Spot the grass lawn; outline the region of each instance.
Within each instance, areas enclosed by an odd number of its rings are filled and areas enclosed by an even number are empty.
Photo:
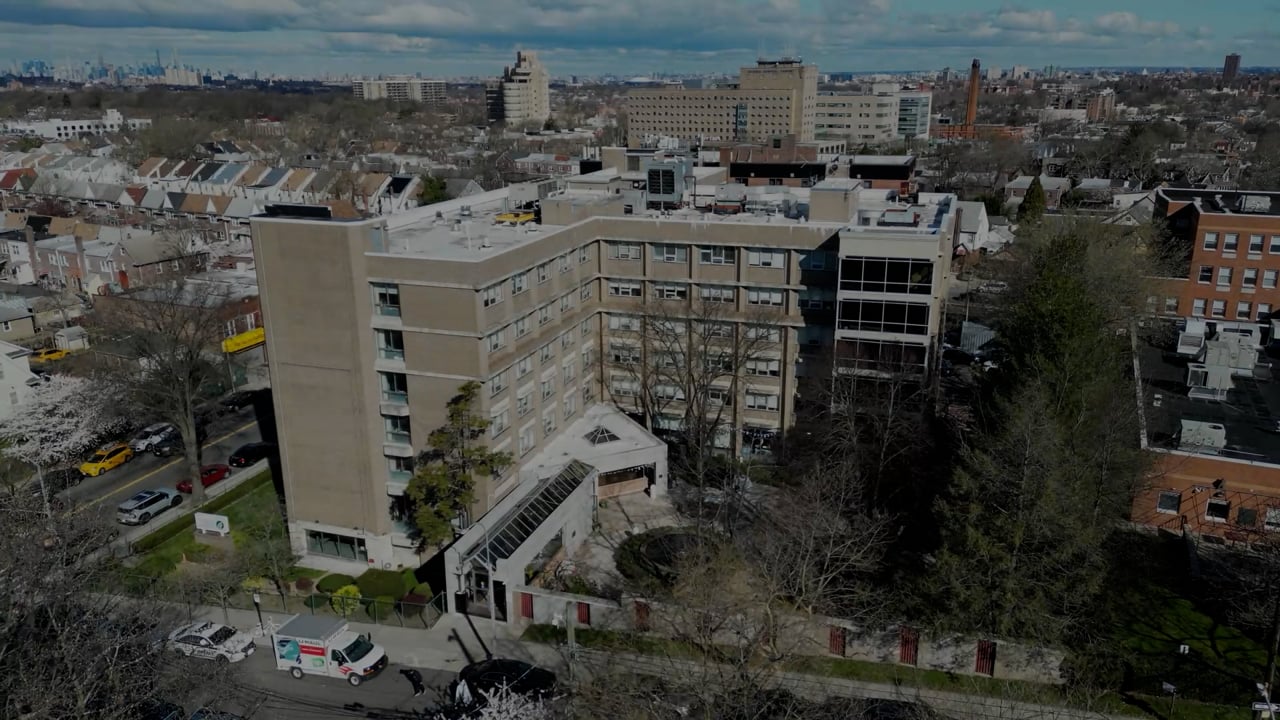
[[[1258,697],[1253,684],[1262,678],[1267,657],[1264,648],[1236,629],[1222,623],[1200,603],[1194,592],[1205,589],[1189,578],[1187,549],[1182,539],[1127,532],[1117,541],[1118,566],[1124,573],[1108,585],[1108,596],[1098,618],[1108,623],[1126,668],[1126,690],[1155,697],[1152,703],[1168,712],[1161,690],[1163,682],[1174,685],[1179,697],[1245,708]],[[1185,656],[1178,651],[1183,644],[1189,649]]]

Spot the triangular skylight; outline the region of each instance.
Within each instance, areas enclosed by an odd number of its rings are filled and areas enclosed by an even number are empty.
[[[619,440],[618,436],[603,426],[597,426],[584,436],[593,446],[595,446]]]

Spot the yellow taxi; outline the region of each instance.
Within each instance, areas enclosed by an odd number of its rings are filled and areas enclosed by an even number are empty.
[[[95,477],[133,459],[134,453],[126,443],[116,443],[104,447],[96,451],[90,458],[80,465],[79,469],[82,475],[89,477]]]
[[[60,360],[66,357],[70,354],[68,350],[62,349],[47,348],[47,349],[36,350],[29,358],[30,362],[39,363]]]

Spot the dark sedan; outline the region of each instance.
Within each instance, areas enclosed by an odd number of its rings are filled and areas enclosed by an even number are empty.
[[[229,457],[228,464],[234,468],[242,468],[247,467],[267,458],[275,449],[274,444],[262,442],[245,444],[239,448]]]

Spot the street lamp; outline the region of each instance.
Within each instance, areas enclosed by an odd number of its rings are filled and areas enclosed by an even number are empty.
[[[259,622],[259,630],[260,634],[265,634],[265,625],[263,619],[261,608],[261,598],[259,592],[255,591],[252,596],[253,601]]]

